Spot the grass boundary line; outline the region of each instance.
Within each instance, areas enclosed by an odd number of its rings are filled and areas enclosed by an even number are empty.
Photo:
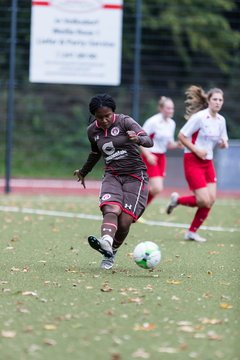
[[[39,209],[25,208],[6,206],[0,206],[0,212],[11,212],[18,213],[29,214],[58,217],[75,218],[90,220],[102,221],[102,216],[94,215],[90,214],[78,213],[59,211],[47,210]],[[178,223],[168,222],[149,220],[145,220],[141,225],[153,226],[157,226],[177,228],[184,228],[188,229],[190,224]],[[240,232],[240,228],[232,228],[216,226],[202,226],[200,230],[205,230],[219,232]]]

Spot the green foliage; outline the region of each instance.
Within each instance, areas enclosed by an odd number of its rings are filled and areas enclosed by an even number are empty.
[[[176,107],[175,117],[179,128],[183,121],[185,87],[195,82],[207,89],[211,86],[223,87],[225,95],[225,104],[223,110],[227,120],[230,138],[240,138],[240,132],[238,121],[238,101],[240,72],[239,53],[240,34],[239,29],[239,19],[234,19],[234,13],[239,14],[240,1],[224,0],[211,0],[207,1],[193,0],[142,0],[142,23],[141,98],[140,119],[135,119],[141,123],[149,116],[156,112],[156,104],[158,95],[168,95],[173,97]],[[54,176],[69,177],[74,169],[82,164],[89,150],[89,144],[86,135],[86,129],[88,122],[88,101],[94,93],[109,91],[117,100],[117,110],[131,115],[132,105],[132,93],[136,8],[136,0],[124,1],[123,42],[122,83],[119,87],[80,86],[41,84],[30,84],[28,79],[31,3],[27,0],[18,1],[15,95],[15,115],[12,170],[13,176]],[[9,72],[9,53],[11,10],[9,0],[0,0],[0,21],[1,25],[0,38],[0,85],[1,89],[0,106],[1,110],[0,131],[0,175],[4,175],[4,162],[7,101],[6,96]],[[97,168],[97,175],[101,173],[101,163]]]
[[[180,1],[176,0],[169,1],[156,0],[154,6],[149,6],[149,3],[144,3],[144,19],[143,24],[145,29],[150,29],[162,32],[170,32],[172,36],[172,40],[176,47],[177,52],[181,60],[184,62],[185,66],[189,67],[192,62],[192,58],[191,53],[204,54],[212,58],[215,64],[224,72],[229,72],[231,63],[232,53],[238,49],[240,44],[240,32],[232,29],[224,13],[234,10],[235,6],[234,1],[224,0],[195,1],[185,0]]]

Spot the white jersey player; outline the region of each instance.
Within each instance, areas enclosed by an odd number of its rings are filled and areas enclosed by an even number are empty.
[[[181,205],[193,207],[197,207],[198,209],[190,226],[185,236],[185,240],[193,240],[201,242],[207,241],[199,235],[197,231],[207,217],[216,199],[216,184],[217,180],[213,160],[213,148],[217,145],[221,148],[228,148],[228,139],[225,118],[218,113],[221,109],[223,104],[223,93],[221,89],[215,88],[210,90],[207,94],[200,88],[192,85],[186,92],[187,98],[186,105],[186,113],[185,117],[188,121],[182,128],[178,136],[179,139],[185,147],[184,164],[185,177],[194,195],[190,196],[180,196],[176,193],[172,193],[170,202],[167,208],[167,212],[169,215],[177,205]]]
[[[147,149],[142,147],[142,157],[146,165],[149,178],[149,191],[148,200],[147,204],[149,204],[155,196],[156,196],[162,191],[163,187],[163,181],[166,174],[166,153],[168,149],[172,149],[177,147],[177,144],[174,140],[174,136],[176,125],[175,121],[172,119],[174,112],[174,104],[171,98],[162,96],[159,101],[159,112],[148,119],[146,121],[143,125],[143,128],[148,135],[153,139],[153,146]]]

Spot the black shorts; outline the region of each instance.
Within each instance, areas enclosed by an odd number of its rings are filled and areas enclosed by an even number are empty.
[[[114,175],[107,172],[104,176],[100,192],[100,208],[108,204],[116,204],[120,206],[123,212],[127,213],[133,217],[134,222],[142,215],[145,209],[147,201],[148,195],[148,177],[146,172],[142,171],[138,174],[126,175]]]

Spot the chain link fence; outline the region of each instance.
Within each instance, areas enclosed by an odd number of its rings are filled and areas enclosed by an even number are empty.
[[[225,103],[222,113],[227,119],[229,133],[231,138],[240,138],[238,103],[240,90],[240,61],[239,38],[227,48],[225,36],[217,37],[216,31],[225,34],[231,31],[240,33],[240,1],[215,1],[215,8],[213,0],[203,4],[195,0],[178,2],[179,1],[141,0],[141,36],[139,66],[139,84],[134,83],[134,74],[136,62],[134,55],[136,48],[135,35],[137,17],[136,12],[137,1],[130,0],[124,2],[122,65],[121,86],[106,86],[67,85],[30,83],[28,79],[31,11],[31,2],[27,0],[18,0],[14,89],[14,120],[13,133],[12,176],[43,176],[70,177],[73,170],[83,162],[89,147],[86,135],[86,128],[88,121],[88,101],[95,93],[108,92],[116,99],[117,111],[132,115],[137,106],[138,122],[142,123],[156,112],[158,98],[163,95],[171,97],[175,103],[175,118],[178,130],[184,123],[184,94],[186,87],[192,84],[200,85],[207,90],[212,87],[221,87],[225,94]],[[0,92],[1,117],[0,128],[0,175],[4,177],[5,169],[4,155],[6,142],[7,106],[11,36],[11,22],[12,8],[9,0],[0,0],[0,21],[1,25],[0,44]],[[139,91],[139,103],[134,102],[135,91]],[[226,23],[212,23],[218,21],[218,16],[225,19]],[[193,35],[203,34],[194,44]],[[220,49],[225,49],[227,53],[226,59],[224,54]],[[223,2],[227,6],[220,6]],[[205,23],[200,27],[201,21]],[[226,25],[226,29],[220,28]]]

